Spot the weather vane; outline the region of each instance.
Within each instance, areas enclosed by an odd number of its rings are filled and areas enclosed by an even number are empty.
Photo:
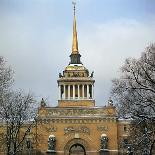
[[[75,11],[76,1],[75,0],[73,1],[72,2],[74,9],[74,14],[75,16]]]

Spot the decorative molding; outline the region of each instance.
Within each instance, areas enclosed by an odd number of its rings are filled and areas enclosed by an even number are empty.
[[[68,124],[66,123],[71,124],[87,124],[85,123],[89,124],[93,124],[91,123],[95,124],[97,123],[112,122],[116,122],[115,119],[116,118],[107,118],[93,117],[89,116],[91,117],[86,118],[88,117],[79,117],[75,118],[75,119],[70,117],[62,118],[57,117],[49,119],[50,118],[46,119],[47,118],[38,119],[38,124],[51,124],[49,123],[53,124],[55,123]]]
[[[67,126],[69,127],[65,127],[64,130],[64,135],[74,133],[85,133],[90,135],[90,129],[88,127],[84,126],[75,127],[71,126]]]
[[[45,127],[46,131],[49,132],[56,132],[57,131],[57,127],[55,126],[51,126],[53,127]]]
[[[108,129],[109,131],[108,126],[97,126],[97,130],[100,131],[108,131]]]
[[[109,111],[107,109],[101,108],[97,109],[93,108],[88,109],[82,108],[78,109],[48,109],[47,111],[47,115],[50,116],[115,116],[115,115],[114,111],[112,114],[112,111],[109,115]]]

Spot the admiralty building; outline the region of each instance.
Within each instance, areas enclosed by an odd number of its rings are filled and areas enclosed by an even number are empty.
[[[128,136],[128,132],[129,122],[123,120],[119,120],[117,116],[116,109],[111,99],[103,106],[96,106],[94,95],[94,89],[95,81],[93,73],[94,72],[90,73],[88,69],[84,65],[81,61],[81,56],[78,47],[78,43],[76,23],[75,6],[74,7],[73,30],[73,35],[72,50],[70,53],[70,59],[69,63],[61,73],[59,73],[59,77],[57,81],[58,85],[59,93],[58,103],[56,107],[48,107],[42,98],[38,112],[38,116],[35,124],[33,128],[28,137],[31,140],[33,148],[30,148],[41,152],[37,154],[68,155],[100,155],[98,154],[107,155],[113,155],[124,154],[126,151],[121,148],[122,141],[126,140]]]

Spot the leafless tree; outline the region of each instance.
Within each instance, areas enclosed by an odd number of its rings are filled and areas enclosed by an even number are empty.
[[[17,91],[13,90],[12,85],[14,80],[13,79],[13,71],[7,66],[5,61],[4,61],[3,57],[0,57],[0,119],[1,123],[3,126],[3,136],[1,136],[1,143],[3,143],[5,147],[6,153],[8,155],[15,155],[19,152],[21,151],[23,143],[31,128],[35,120],[34,119],[36,114],[34,109],[36,104],[34,98],[32,94],[26,94],[22,91],[21,90]]]
[[[3,57],[0,56],[0,104],[2,101],[1,102],[3,95],[3,94],[7,93],[7,92],[12,85],[13,83],[13,72],[10,67],[8,67]]]
[[[117,104],[118,109],[120,117],[129,118],[133,119],[135,121],[132,123],[136,125],[134,126],[137,130],[138,132],[138,127],[142,127],[139,134],[141,134],[137,137],[136,141],[139,147],[139,149],[142,142],[143,141],[147,142],[144,138],[144,134],[147,128],[147,136],[149,136],[148,144],[147,146],[149,149],[148,154],[152,154],[153,147],[155,142],[155,44],[150,44],[152,45],[148,46],[139,59],[128,58],[125,62],[121,69],[121,74],[119,78],[113,80],[112,83],[113,83],[112,88],[112,94],[114,97]],[[146,148],[144,146],[142,149],[143,153],[144,152]]]

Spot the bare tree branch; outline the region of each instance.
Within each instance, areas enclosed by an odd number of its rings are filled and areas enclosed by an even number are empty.
[[[114,98],[117,103],[117,107],[119,111],[119,116],[126,118],[126,117],[131,118],[132,118],[133,122],[133,128],[131,131],[131,142],[132,140],[134,146],[139,153],[141,155],[146,147],[146,146],[150,149],[150,153],[152,152],[155,141],[155,124],[154,126],[155,118],[155,44],[153,44],[146,48],[146,51],[142,53],[141,57],[138,59],[126,59],[125,64],[122,66],[121,71],[121,77],[112,81],[113,85],[112,86],[112,94]],[[144,144],[144,137],[145,139],[147,135],[149,140],[148,145]],[[144,133],[144,128],[147,128],[148,133]]]

